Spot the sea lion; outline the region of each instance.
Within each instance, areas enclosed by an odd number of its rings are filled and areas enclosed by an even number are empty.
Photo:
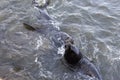
[[[66,45],[65,43],[65,50],[64,57],[68,64],[72,65],[76,65],[80,60],[80,58],[81,60],[83,56],[82,55],[79,51],[74,45],[68,44]]]
[[[81,50],[77,50],[79,49],[73,44],[71,43],[67,44],[69,43],[65,44],[65,48],[64,57],[65,60],[68,64],[69,65],[74,69],[80,70],[83,74],[88,75],[88,76],[98,78],[98,80],[102,80],[101,76],[99,72],[93,63],[86,57],[79,51]]]
[[[44,8],[46,8],[48,4],[48,2],[44,4],[46,6],[42,7],[36,6],[40,11],[41,15],[45,18],[44,19],[48,20],[47,22],[38,24],[33,24],[25,22],[23,23],[26,27],[26,28],[30,30],[39,32],[45,34],[45,36],[49,37],[50,39],[50,40],[54,41],[54,42],[57,47],[61,47],[59,46],[64,45],[65,50],[64,54],[64,58],[68,65],[72,66],[74,70],[75,67],[76,68],[82,72],[83,74],[88,75],[92,77],[95,77],[99,79],[100,80],[102,80],[101,76],[99,72],[93,63],[91,63],[89,59],[82,54],[79,49],[75,46],[74,41],[68,34],[59,30],[54,27],[55,26],[50,24],[52,23],[49,23],[49,20],[51,20],[50,15],[49,17],[48,13],[44,12]],[[33,26],[37,26],[38,27],[33,27]],[[41,28],[38,28],[39,27]],[[49,32],[51,33],[48,33]]]
[[[57,47],[61,47],[59,46],[64,45],[65,53],[64,51],[64,56],[63,56],[65,60],[66,63],[67,61],[68,66],[72,67],[70,66],[72,66],[73,69],[77,69],[76,68],[82,72],[83,74],[88,75],[91,77],[95,77],[99,79],[97,80],[102,80],[101,76],[99,72],[93,63],[86,57],[81,53],[79,49],[75,46],[74,41],[70,36],[63,32],[60,31],[56,32],[58,31],[53,31],[50,33],[46,33],[48,30],[45,30],[45,36],[47,34],[49,35],[46,37],[51,37],[49,38],[53,41],[52,42],[56,43],[54,45]],[[39,32],[42,31],[38,29],[31,26],[30,24],[24,23],[25,27],[30,30],[34,31],[34,30]]]

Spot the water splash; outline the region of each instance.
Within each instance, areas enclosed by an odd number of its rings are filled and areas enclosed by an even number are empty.
[[[64,45],[62,45],[62,46],[58,48],[58,50],[57,54],[59,54],[63,56],[65,51]]]
[[[42,36],[39,36],[39,39],[35,40],[37,41],[36,44],[37,44],[35,49],[38,50],[41,45],[42,47],[43,43]]]

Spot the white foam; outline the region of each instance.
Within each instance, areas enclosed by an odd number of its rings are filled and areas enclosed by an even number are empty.
[[[62,46],[58,48],[58,50],[57,54],[59,54],[63,56],[65,51],[64,46],[63,44]]]
[[[35,60],[36,64],[38,61],[38,57],[36,57]]]
[[[53,24],[55,28],[59,30],[60,30],[60,26],[59,28],[60,23],[54,20],[51,21],[52,26]]]
[[[38,6],[42,6],[45,5],[46,1],[47,0],[34,0],[35,2]]]
[[[37,44],[35,49],[39,49],[39,47],[43,45],[43,41],[41,36],[40,35],[38,41],[37,39]]]

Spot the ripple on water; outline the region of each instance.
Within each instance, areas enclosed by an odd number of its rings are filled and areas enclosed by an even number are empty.
[[[29,20],[32,22],[30,23],[35,22],[35,14],[40,15],[36,13],[35,13],[31,5],[32,1],[33,0],[2,0],[0,3],[0,24],[1,22],[0,29],[0,63],[0,80],[4,79],[7,80],[34,80],[38,79],[45,80],[82,80],[88,80],[91,78],[85,78],[88,77],[81,74],[70,71],[60,60],[61,56],[59,56],[59,53],[63,55],[64,51],[64,50],[63,46],[59,48],[58,49],[58,53],[57,51],[52,44],[52,42],[47,38],[39,33],[34,32],[25,30],[21,22],[25,17],[29,17],[33,18]],[[52,0],[50,6],[48,7],[48,11],[50,15],[57,23],[56,25],[61,27],[60,28],[61,30],[67,33],[72,36],[75,40],[75,42],[80,49],[82,53],[86,55],[92,60],[96,60],[96,64],[100,66],[100,71],[103,77],[103,80],[120,80],[119,74],[120,66],[119,68],[120,62],[120,27],[120,14],[119,16],[120,10],[120,5],[119,7],[120,0],[85,0]],[[54,22],[53,25],[55,25]],[[90,79],[93,80],[95,79]]]

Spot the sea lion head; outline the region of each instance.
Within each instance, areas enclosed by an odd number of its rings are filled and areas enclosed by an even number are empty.
[[[82,57],[82,55],[78,49],[77,48],[77,47],[72,44],[65,44],[65,50],[64,57],[67,63],[71,65],[74,65],[78,63]]]

